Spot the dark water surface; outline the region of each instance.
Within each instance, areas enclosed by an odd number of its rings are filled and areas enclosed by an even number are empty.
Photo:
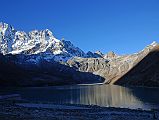
[[[24,99],[29,100],[34,102],[38,101],[45,102],[51,102],[63,104],[68,103],[75,104],[94,105],[103,106],[110,107],[108,106],[114,107],[135,108],[149,109],[156,108],[154,109],[159,109],[159,88],[154,88],[134,87],[129,88],[127,87],[123,87],[115,85],[84,85],[86,86],[81,85],[77,85],[75,86],[68,86],[48,87],[33,87],[27,88],[1,89],[0,91],[0,95],[5,94],[12,94],[10,93],[16,94],[20,94],[23,100]]]

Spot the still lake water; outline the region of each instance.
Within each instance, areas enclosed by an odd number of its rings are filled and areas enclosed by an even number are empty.
[[[46,102],[50,102],[62,104],[68,103],[73,104],[74,104],[95,105],[109,107],[119,107],[137,109],[135,108],[149,109],[156,108],[154,109],[159,109],[159,88],[154,88],[134,87],[129,88],[127,87],[123,87],[115,85],[74,85],[76,86],[71,86],[41,87],[20,88],[8,89],[1,89],[0,91],[0,95],[3,94],[12,94],[10,93],[16,94],[20,94],[22,98],[30,101],[37,102],[35,101]]]

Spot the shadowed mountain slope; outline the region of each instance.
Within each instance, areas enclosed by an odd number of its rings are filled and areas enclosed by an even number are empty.
[[[19,55],[5,55],[5,56],[0,54],[0,86],[46,86],[59,85],[78,84],[86,84],[102,82],[104,81],[104,79],[98,75],[95,75],[91,73],[87,72],[81,72],[76,70],[75,68],[67,66],[68,65],[61,64],[55,61],[50,62],[46,61],[43,60],[39,61],[39,64],[21,63],[20,65],[18,61]],[[21,54],[20,57],[22,57]],[[26,55],[25,58],[27,57]]]
[[[70,41],[60,40],[56,38],[51,31],[47,29],[43,30],[34,30],[27,33],[23,31],[18,31],[8,24],[4,23],[0,23],[0,86],[6,85],[23,86],[51,85],[79,84],[92,83],[114,84],[127,85],[157,86],[158,86],[158,54],[159,44],[155,41],[148,45],[142,50],[136,53],[132,54],[122,55],[118,55],[112,51],[105,54],[99,51],[95,52],[91,52],[86,53],[79,48],[73,45]]]
[[[128,72],[122,77],[115,82],[114,84],[124,85],[128,86],[126,85],[137,86],[144,86],[155,87],[159,87],[159,45],[157,46],[146,56],[138,63]]]

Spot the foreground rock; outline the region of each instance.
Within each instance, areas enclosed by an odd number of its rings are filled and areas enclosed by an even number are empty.
[[[19,94],[10,94],[8,95],[0,95],[0,101],[9,100],[18,100],[19,99],[20,101],[21,97]]]
[[[155,120],[159,119],[159,111],[157,110],[146,111],[142,110],[135,110],[120,108],[109,108],[94,106],[74,105],[59,105],[51,104],[25,103],[19,103],[21,104],[9,102],[8,103],[4,102],[6,103],[0,103],[0,119],[7,120],[20,120],[18,119],[25,120],[55,120],[59,119],[64,120],[62,119],[69,120],[80,120],[78,119],[90,120],[94,119],[99,120]]]

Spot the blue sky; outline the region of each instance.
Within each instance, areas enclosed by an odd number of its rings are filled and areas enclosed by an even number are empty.
[[[86,52],[90,50],[90,51],[94,51],[99,50],[106,54],[109,51],[113,51],[119,54],[127,54],[131,53],[136,52],[142,49],[153,41],[159,42],[159,0],[0,0],[0,21],[8,23],[14,26],[18,30],[28,31],[36,29],[42,30],[47,28],[51,30],[56,37],[60,39],[64,38],[71,41],[75,45],[79,47]]]

